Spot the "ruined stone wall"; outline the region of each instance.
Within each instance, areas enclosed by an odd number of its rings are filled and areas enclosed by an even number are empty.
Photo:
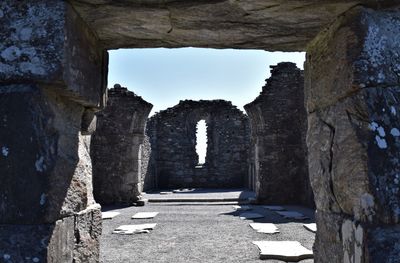
[[[151,162],[149,172],[153,173],[158,188],[191,187],[210,187],[217,188],[244,187],[247,174],[247,169],[249,138],[249,126],[247,116],[229,102],[221,100],[205,101],[197,101],[185,100],[175,106],[157,114],[149,120],[147,133],[150,138],[152,149]],[[207,131],[208,143],[206,159],[204,166],[198,166],[198,156],[195,150],[196,140],[196,126],[199,120],[205,120],[207,124]]]
[[[91,147],[91,153],[93,165],[93,183],[95,200],[102,204],[119,203],[129,203],[134,202],[140,199],[142,188],[142,148],[144,137],[145,124],[152,105],[133,93],[122,87],[115,85],[108,93],[108,99],[106,108],[102,111],[96,114],[97,118],[97,126],[96,131],[93,135]]]
[[[251,124],[252,144],[252,151],[250,167],[253,182],[258,200],[263,202],[285,204],[302,204],[313,205],[312,191],[309,183],[307,163],[307,152],[305,139],[307,127],[307,120],[304,102],[304,81],[303,72],[293,63],[280,63],[276,66],[272,66],[271,75],[261,93],[252,103],[244,106],[249,115]]]

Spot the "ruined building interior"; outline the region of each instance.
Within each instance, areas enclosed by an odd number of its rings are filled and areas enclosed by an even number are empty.
[[[0,231],[0,262],[149,262],[143,255],[153,255],[152,262],[253,262],[271,257],[271,250],[283,237],[304,245],[302,255],[294,258],[306,262],[399,262],[400,214],[400,117],[400,3],[394,0],[328,0],[274,1],[252,0],[223,1],[165,0],[133,1],[83,0],[5,0],[0,3]],[[245,106],[246,113],[224,100],[183,101],[147,119],[153,104],[118,84],[107,91],[108,50],[122,48],[191,47],[254,49],[273,51],[307,51],[304,72],[291,63],[281,63],[271,68],[271,74],[259,96]],[[273,236],[252,232],[239,218],[240,211],[227,210],[227,206],[147,205],[143,192],[156,189],[217,188],[249,188],[255,192],[255,198],[246,199],[252,211],[271,215],[271,221],[252,221],[256,223],[277,223],[283,232]],[[166,209],[163,217],[170,224],[136,230],[144,235],[112,235],[126,231],[125,223],[138,220],[121,208],[121,216],[106,222],[102,218],[112,204],[129,204],[134,212]],[[289,210],[300,204],[309,223],[316,222],[316,233],[305,232],[300,218],[289,220],[282,211],[266,212],[265,205],[283,206]],[[208,144],[206,162],[201,164],[196,153],[196,125],[201,120],[206,121]],[[201,214],[204,220],[190,226],[178,216],[183,213],[189,217]],[[229,251],[220,257],[208,251]],[[212,227],[225,228],[225,233],[214,231]],[[248,219],[257,213],[248,212],[243,218]],[[182,230],[183,240],[174,239]],[[198,253],[190,244],[203,249]],[[173,247],[179,242],[185,249]],[[259,255],[254,256],[256,247],[260,248]],[[176,257],[168,258],[170,250]]]

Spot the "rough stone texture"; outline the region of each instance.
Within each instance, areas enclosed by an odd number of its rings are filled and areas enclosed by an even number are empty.
[[[259,96],[252,102],[246,105],[245,108],[250,117],[252,141],[251,159],[250,166],[251,177],[255,182],[249,184],[254,186],[258,201],[273,204],[305,204],[313,207],[313,198],[308,176],[307,149],[305,140],[307,119],[304,103],[304,81],[303,72],[293,63],[285,62],[272,67],[271,75]]]
[[[386,246],[395,236],[399,237],[400,201],[399,181],[400,161],[400,131],[399,107],[400,93],[399,83],[400,69],[400,12],[390,11],[375,11],[364,8],[355,8],[341,17],[326,31],[321,33],[309,46],[306,67],[306,86],[308,118],[308,128],[307,141],[309,152],[309,171],[317,208],[317,221],[318,229],[315,248],[317,262],[323,262],[328,258],[333,262],[396,262],[400,256],[400,247],[393,244]]]
[[[250,133],[248,119],[245,115],[228,101],[218,100],[207,101],[203,100],[198,101],[186,100],[173,107],[160,112],[148,120],[147,133],[150,139],[152,149],[150,161],[149,177],[156,178],[157,188],[196,187],[221,188],[227,188],[244,187],[247,176],[247,170],[249,139]],[[196,126],[199,120],[205,120],[207,125],[207,151],[205,165],[198,166],[198,156],[195,149],[196,143]]]
[[[0,261],[5,263],[12,262],[50,262],[54,263],[63,262],[98,262],[99,254],[99,241],[101,233],[101,213],[99,205],[93,205],[86,210],[74,215],[58,220],[54,223],[49,224],[29,225],[16,225],[12,224],[4,225],[0,225],[0,231],[1,235],[0,242]]]
[[[79,253],[75,247],[77,242],[74,238],[74,223],[81,212],[94,205],[94,200],[92,195],[91,166],[90,157],[88,153],[88,137],[80,134],[81,120],[84,109],[82,105],[58,95],[51,88],[43,89],[35,84],[0,85],[0,150],[1,183],[0,188],[0,239],[4,241],[0,253],[12,256],[11,262],[22,262],[27,257],[40,259],[40,262],[71,262],[73,252],[79,258]],[[98,258],[99,236],[95,236],[91,241],[89,248],[94,253],[92,259],[94,263]],[[93,229],[97,228],[101,229],[101,221],[91,217],[85,221]],[[99,206],[96,212],[100,213]]]
[[[100,214],[100,208],[95,205],[92,193],[91,162],[89,154],[90,133],[93,129],[93,111],[103,104],[104,64],[107,58],[95,36],[66,1],[11,1],[7,0],[0,3],[0,22],[2,26],[0,33],[0,172],[0,241],[0,262],[97,262],[99,254],[99,236],[94,234],[89,238],[77,240],[76,233],[86,231],[75,223],[90,225],[90,231],[101,232],[101,220],[97,220],[94,214]],[[86,260],[81,245],[91,252],[90,260]],[[80,216],[86,212],[91,214],[86,217]]]
[[[245,48],[290,51],[305,50],[307,43],[332,22],[338,16],[355,6],[360,4],[380,7],[398,4],[396,0],[303,0],[297,1],[275,0],[242,0],[238,1],[224,0],[213,1],[207,0],[161,0],[137,1],[85,0],[72,0],[72,4],[91,28],[95,31],[104,45],[109,48],[132,47],[176,47],[189,46],[223,48]]]
[[[104,88],[106,84],[101,74],[106,60],[102,58],[107,56],[95,36],[69,4],[64,1],[38,0],[34,2],[6,0],[0,3],[0,21],[2,28],[0,35],[0,82],[17,82],[36,81],[47,84],[88,106],[97,107],[103,103]],[[53,82],[61,85],[54,86]]]
[[[123,203],[129,203],[137,201],[140,197],[142,189],[142,177],[141,166],[142,152],[144,137],[145,124],[152,105],[133,93],[118,85],[108,91],[108,100],[106,108],[97,114],[97,128],[92,138],[91,149],[91,153],[93,164],[93,179],[94,193],[96,201],[102,204]]]
[[[150,175],[149,168],[150,168],[151,148],[150,139],[148,135],[144,133],[144,138],[143,143],[141,146],[141,163],[140,161],[141,167],[141,177],[140,181],[142,182],[142,191],[145,191],[150,190],[155,188],[156,184],[155,177]]]

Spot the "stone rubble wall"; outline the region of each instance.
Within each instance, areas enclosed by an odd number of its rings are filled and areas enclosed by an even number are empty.
[[[225,188],[244,187],[247,176],[248,149],[250,136],[248,117],[229,102],[221,100],[201,101],[186,100],[173,107],[156,114],[148,121],[147,134],[150,139],[152,149],[149,168],[149,178],[154,178],[157,188],[199,187],[218,188]],[[205,120],[207,124],[207,130],[208,144],[205,164],[198,168],[198,156],[195,149],[196,141],[196,125],[199,120]]]
[[[250,117],[252,142],[250,169],[250,177],[254,182],[250,184],[254,187],[258,201],[273,204],[304,204],[313,207],[313,197],[308,175],[307,150],[305,137],[307,128],[307,121],[304,103],[304,81],[303,72],[293,63],[284,62],[271,67],[271,75],[259,96],[252,102],[246,105],[245,108]]]
[[[124,88],[116,85],[108,91],[108,99],[106,108],[100,112],[96,113],[97,119],[97,123],[96,132],[92,135],[91,152],[93,167],[93,180],[94,196],[97,202],[102,204],[123,203],[131,203],[140,199],[142,190],[142,170],[147,161],[142,159],[144,139],[145,124],[152,105],[133,93]]]

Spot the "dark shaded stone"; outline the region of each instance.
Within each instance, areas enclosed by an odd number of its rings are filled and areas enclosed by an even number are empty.
[[[271,75],[259,96],[252,102],[246,105],[245,108],[250,117],[252,140],[252,155],[250,165],[252,185],[256,192],[258,202],[263,202],[273,204],[304,204],[313,207],[313,197],[311,187],[309,183],[307,164],[307,149],[305,140],[306,132],[306,114],[304,100],[303,72],[293,63],[280,63],[276,66],[272,66]]]
[[[151,146],[151,157],[147,177],[152,178],[155,183],[154,187],[159,188],[201,187],[210,188],[231,188],[244,187],[246,182],[249,140],[250,133],[248,119],[245,115],[228,101],[218,100],[207,101],[203,100],[198,101],[186,100],[173,107],[160,112],[149,119],[147,129],[147,134],[150,138]],[[200,166],[198,156],[195,149],[196,143],[196,126],[199,120],[205,120],[207,125],[207,150],[205,163]]]

